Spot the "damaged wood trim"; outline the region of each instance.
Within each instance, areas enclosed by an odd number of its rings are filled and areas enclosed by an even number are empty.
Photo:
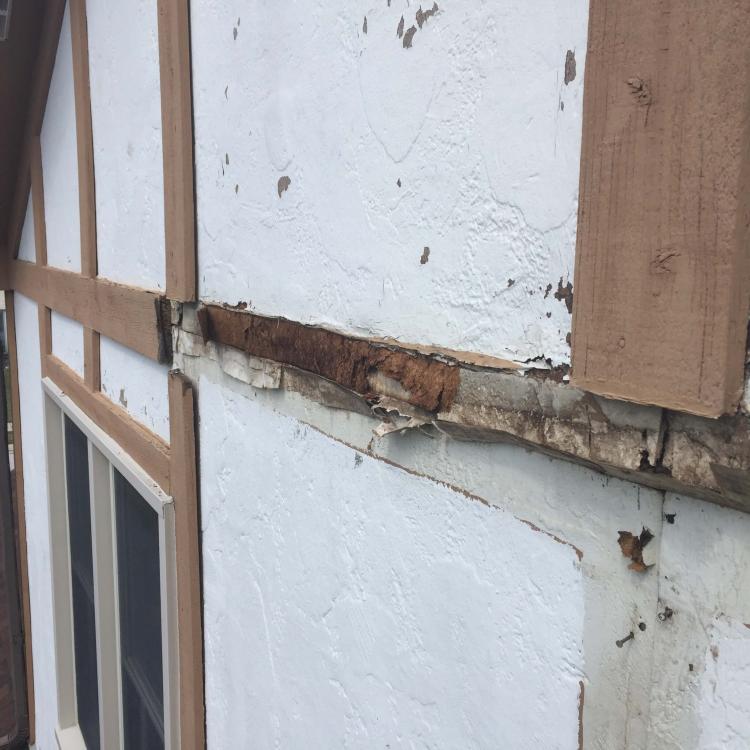
[[[168,298],[182,301],[195,301],[197,297],[194,185],[194,169],[191,66],[188,0],[157,0],[161,96],[166,268],[166,290]]]
[[[10,368],[10,391],[12,414],[14,457],[14,490],[15,505],[14,510],[17,521],[17,553],[23,624],[29,728],[29,745],[35,744],[35,715],[32,628],[28,566],[23,460],[21,418],[21,405],[18,374],[18,358],[16,334],[14,295],[12,291],[6,293],[6,304],[8,348]]]
[[[116,283],[100,278],[88,278],[76,273],[13,259],[9,266],[7,278],[8,287],[18,291],[40,304],[62,314],[155,361],[168,362],[171,358],[171,346],[170,319],[164,315],[166,307],[163,296],[157,293]]]
[[[735,412],[742,392],[750,289],[750,144],[748,38],[750,34],[750,7],[745,2],[728,5],[716,0],[701,3],[591,0],[585,80],[578,227],[575,260],[575,298],[572,334],[572,383],[597,394],[712,417]]]
[[[459,385],[459,368],[436,358],[387,344],[375,342],[279,318],[272,318],[209,304],[197,312],[204,339],[234,347],[254,356],[272,360],[316,374],[364,396],[375,393],[390,395],[429,412],[445,411],[451,407]]]
[[[170,371],[169,376],[170,459],[171,494],[174,500],[177,576],[180,747],[184,750],[203,750],[205,743],[202,612],[198,465],[196,439],[196,413],[195,392],[189,380],[180,371]]]
[[[100,392],[92,392],[84,381],[74,371],[53,355],[48,354],[45,358],[44,372],[92,421],[115,440],[144,470],[166,493],[170,494],[170,464],[169,447],[163,440],[136,421],[123,409],[116,405]]]

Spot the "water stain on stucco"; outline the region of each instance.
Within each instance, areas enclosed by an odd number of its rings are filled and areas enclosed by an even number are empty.
[[[402,38],[403,37],[405,21],[403,15],[402,15],[398,25],[397,28],[396,33],[398,38]]]
[[[430,253],[430,248],[426,246],[425,246],[422,253],[420,260],[420,264],[424,265],[428,262]]]
[[[558,288],[554,295],[555,299],[560,301],[564,301],[568,312],[572,314],[573,304],[573,288],[572,284],[569,280],[566,285],[563,285],[563,279],[561,276],[558,283]]]
[[[403,39],[403,48],[407,49],[412,47],[412,41],[415,34],[417,30],[416,26],[412,25],[404,34]]]
[[[421,29],[424,23],[431,17],[437,14],[439,9],[437,4],[438,3],[434,2],[432,8],[425,11],[422,10],[421,5],[416,13],[416,20],[419,27]]]

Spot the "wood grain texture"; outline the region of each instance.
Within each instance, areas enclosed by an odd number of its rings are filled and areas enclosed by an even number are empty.
[[[7,281],[9,288],[15,289],[39,303],[76,321],[156,361],[167,362],[171,356],[171,344],[168,313],[164,312],[164,298],[157,293],[108,281],[100,278],[88,278],[76,273],[13,259],[8,266]]]
[[[29,728],[29,746],[35,743],[35,717],[32,627],[29,586],[25,506],[20,394],[19,388],[14,299],[14,292],[6,292],[6,322],[10,371],[10,385],[14,456],[14,493],[18,535],[18,549],[19,585],[21,597],[24,640]]]
[[[35,260],[38,265],[47,265],[46,223],[42,164],[41,145],[39,136],[34,136],[30,141],[29,158],[30,184],[32,197],[35,252]]]
[[[38,320],[40,349],[42,377],[46,376],[47,355],[52,354],[52,340],[51,313],[50,309],[38,303]]]
[[[592,0],[586,65],[580,201],[576,256],[572,381],[576,386],[599,394],[714,417],[735,410],[742,390],[749,296],[748,247],[750,233],[750,5],[739,1],[707,0],[701,3]]]
[[[193,141],[191,72],[188,0],[158,0],[158,21],[163,148],[166,273],[167,297],[184,302],[197,300]]]
[[[101,388],[101,369],[100,346],[100,333],[88,327],[84,329],[84,380],[88,388],[93,391],[99,391]]]
[[[80,228],[81,236],[81,274],[93,278],[97,273],[95,183],[90,88],[87,21],[85,0],[69,0],[72,47],[78,168]]]
[[[169,448],[163,440],[136,421],[123,409],[116,405],[100,392],[92,392],[83,380],[74,371],[53,355],[46,355],[45,374],[88,415],[87,416],[118,443],[167,494],[170,490],[169,471]]]
[[[194,390],[190,382],[178,370],[169,373],[170,439],[170,465],[171,493],[174,499],[176,542],[177,572],[178,632],[180,742],[181,750],[202,750],[205,746],[203,684],[202,604],[200,570],[200,534]]]

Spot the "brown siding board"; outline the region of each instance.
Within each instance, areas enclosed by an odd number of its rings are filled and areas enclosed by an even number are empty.
[[[13,292],[6,292],[6,306],[8,346],[10,366],[10,384],[14,453],[14,493],[18,540],[18,558],[19,578],[24,636],[24,648],[29,729],[29,744],[33,745],[35,741],[35,711],[31,613],[29,587],[25,506],[20,395],[18,377],[18,356],[16,340],[15,309]]]
[[[184,302],[197,300],[193,141],[191,73],[188,0],[158,0],[158,22],[164,175],[164,205],[167,297]]]
[[[171,347],[169,320],[164,319],[162,296],[157,293],[111,282],[101,278],[87,278],[79,274],[47,266],[43,267],[27,262],[15,260],[10,262],[7,282],[9,286],[41,304],[74,320],[154,360],[164,362],[169,360]]]
[[[202,626],[202,607],[200,574],[199,513],[194,390],[189,381],[178,371],[171,371],[169,377],[170,432],[170,462],[171,492],[174,502],[176,538],[178,619],[178,633],[180,741],[181,750],[201,750],[205,747],[204,726]]]
[[[577,386],[599,394],[714,417],[735,410],[742,390],[750,277],[748,273],[750,125],[750,11],[748,3],[712,0],[702,3],[592,0],[586,65],[580,203],[576,259],[572,381]]]

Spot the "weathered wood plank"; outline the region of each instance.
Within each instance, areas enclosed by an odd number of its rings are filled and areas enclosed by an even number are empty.
[[[572,380],[578,387],[600,394],[712,417],[735,410],[742,388],[750,280],[747,249],[750,238],[750,31],[750,6],[746,2],[709,0],[703,3],[591,0],[589,46],[586,63],[580,206],[576,258]]]
[[[180,743],[181,750],[201,750],[205,747],[204,726],[202,608],[200,570],[200,536],[194,391],[189,381],[179,371],[171,371],[169,377],[170,432],[170,475],[171,493],[174,498],[177,572],[178,632]]]
[[[88,278],[79,274],[47,266],[43,267],[14,259],[9,264],[6,283],[10,289],[15,289],[39,303],[76,321],[156,361],[165,362],[171,358],[171,344],[168,315],[163,314],[164,298],[157,293],[111,282],[101,278]]]
[[[182,301],[197,300],[196,250],[195,231],[193,136],[189,14],[188,0],[158,0],[158,20],[163,149],[166,273],[167,297]]]

